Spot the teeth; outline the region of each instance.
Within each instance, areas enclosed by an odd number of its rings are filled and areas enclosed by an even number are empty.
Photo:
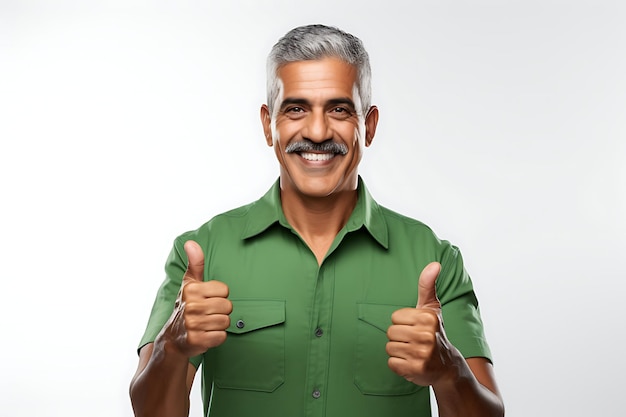
[[[331,153],[306,153],[302,152],[304,153],[300,153],[300,156],[305,159],[309,161],[326,161],[331,159],[334,158],[335,154]]]

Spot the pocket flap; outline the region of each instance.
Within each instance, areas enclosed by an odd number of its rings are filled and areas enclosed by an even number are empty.
[[[394,311],[407,307],[405,306],[377,304],[357,303],[358,309],[358,319],[369,324],[386,333],[389,327],[392,324],[391,317]]]
[[[230,315],[230,325],[226,331],[235,334],[242,334],[267,327],[283,323],[285,322],[285,300],[231,300],[234,309]]]

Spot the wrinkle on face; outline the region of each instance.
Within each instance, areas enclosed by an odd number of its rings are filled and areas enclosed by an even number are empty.
[[[357,182],[357,168],[364,150],[368,144],[367,129],[368,125],[357,82],[357,68],[337,58],[326,58],[321,60],[295,62],[283,65],[278,71],[278,92],[270,114],[265,112],[265,126],[268,144],[273,147],[281,167],[281,183],[301,194],[313,196],[326,196],[338,191],[354,190]]]

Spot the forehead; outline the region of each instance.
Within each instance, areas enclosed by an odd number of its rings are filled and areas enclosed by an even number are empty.
[[[317,96],[321,97],[332,96],[352,97],[357,75],[357,71],[354,66],[336,58],[329,57],[318,60],[301,61],[293,62],[283,65],[278,71],[278,75],[281,80],[283,88],[283,98],[297,96],[310,97]]]

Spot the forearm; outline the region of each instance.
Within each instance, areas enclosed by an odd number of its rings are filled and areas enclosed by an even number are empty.
[[[495,386],[495,382],[488,378],[493,385],[489,388],[479,382],[475,374],[466,361],[457,350],[453,347],[452,359],[451,372],[432,386],[437,400],[440,417],[504,417],[504,405]],[[492,365],[488,364],[490,370]]]
[[[175,417],[187,417],[189,410],[189,391],[187,385],[189,362],[187,357],[167,347],[165,342],[157,340],[154,344],[142,348],[142,355],[146,360],[145,367],[137,372],[130,385],[130,396],[135,415],[139,417],[156,417],[160,416]],[[143,349],[149,349],[144,353]]]

